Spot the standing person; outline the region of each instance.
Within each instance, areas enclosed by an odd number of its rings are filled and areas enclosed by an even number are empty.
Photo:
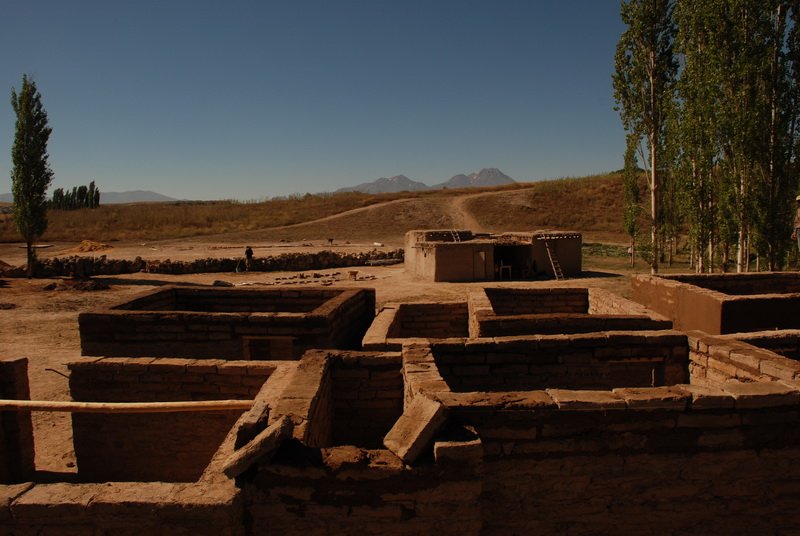
[[[248,271],[251,269],[253,260],[253,251],[251,247],[247,245],[245,252],[245,270]]]
[[[798,249],[800,252],[800,194],[796,198],[797,206],[792,235],[791,236],[792,240],[797,240]]]

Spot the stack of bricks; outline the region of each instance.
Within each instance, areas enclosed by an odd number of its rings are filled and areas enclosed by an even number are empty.
[[[243,410],[146,414],[130,414],[76,413],[72,415],[73,437],[80,479],[89,482],[118,480],[195,481],[202,473],[219,446]],[[253,399],[276,367],[268,363],[240,361],[130,358],[106,358],[69,363],[71,393],[74,400],[85,402],[153,402],[231,399]]]
[[[17,482],[23,482],[32,478],[34,473],[34,453],[33,432],[30,412],[20,411],[6,411],[0,413],[0,482],[5,484]],[[26,400],[30,399],[29,386],[27,374],[27,359],[23,358],[15,359],[0,359],[0,398],[5,399]]]
[[[688,378],[688,348],[685,335],[672,331],[638,331],[567,335],[543,335],[489,339],[453,339],[437,341],[431,344],[431,351],[442,376],[454,391],[475,391],[522,390],[552,388],[586,389],[620,387],[641,387],[682,383]]]

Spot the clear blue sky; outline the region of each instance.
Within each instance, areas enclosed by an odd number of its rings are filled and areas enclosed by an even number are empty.
[[[10,153],[15,122],[10,103],[11,87],[19,88],[23,72],[34,75],[53,129],[49,147],[56,188],[95,182],[105,191],[154,190],[173,197],[196,199],[252,199],[297,193],[327,191],[400,173],[429,184],[486,167],[497,167],[519,181],[591,174],[621,168],[625,140],[611,90],[614,49],[622,29],[618,0],[439,1],[435,0],[204,1],[142,0],[133,1],[30,0],[4,2],[0,29],[0,192],[10,192]]]

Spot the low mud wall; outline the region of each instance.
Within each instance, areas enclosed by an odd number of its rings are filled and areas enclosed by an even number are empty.
[[[76,413],[72,415],[73,438],[80,480],[89,482],[118,481],[196,481],[243,410],[214,412],[139,414],[110,414]],[[152,402],[225,399],[253,399],[275,369],[272,364],[253,362],[229,362],[218,360],[106,358],[93,361],[69,362],[71,394],[74,400],[86,402]]]
[[[800,305],[800,293],[792,292],[798,281],[796,274],[771,274],[724,274],[713,276],[664,276],[632,275],[631,282],[633,299],[673,321],[676,329],[689,330],[700,330],[710,334],[723,334],[774,329],[800,329],[800,317],[796,313]]]
[[[163,289],[114,306],[80,314],[78,318],[83,355],[244,359],[296,359],[306,350],[312,348],[356,348],[374,317],[375,293],[373,289],[336,290],[308,287],[297,289],[286,287],[278,290],[227,289]],[[213,303],[216,295],[228,310],[235,308],[241,312],[209,312],[173,310],[167,308],[180,306],[170,292],[194,296],[192,308],[199,309],[198,301],[210,302],[209,309],[219,308]],[[305,313],[248,311],[247,300],[255,309],[264,299],[258,297],[267,294],[284,303],[283,308],[293,310],[292,302],[296,302],[306,309],[317,302],[321,305]]]
[[[148,260],[138,257],[133,260],[111,259],[104,255],[96,257],[80,256],[59,257],[42,259],[37,264],[36,277],[54,277],[71,276],[84,277],[96,275],[115,275],[142,272],[176,274],[231,272],[244,269],[243,257],[225,258],[207,258],[188,261],[156,260]],[[367,265],[374,261],[403,260],[403,249],[398,249],[386,252],[376,250],[363,253],[339,253],[332,251],[323,251],[315,253],[290,253],[266,257],[255,257],[250,271],[261,272],[317,270]],[[24,266],[4,270],[3,275],[10,277],[27,277]]]
[[[180,484],[159,482],[137,483],[114,482],[98,484],[29,483],[3,487],[3,502],[0,508],[0,533],[18,536],[66,535],[185,534],[208,536],[244,536],[246,532],[244,526],[241,501],[231,482],[207,484]]]

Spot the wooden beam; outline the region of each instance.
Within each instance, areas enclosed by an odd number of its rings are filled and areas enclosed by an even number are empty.
[[[160,413],[183,412],[199,412],[245,410],[250,409],[254,402],[253,400],[217,400],[195,401],[153,402],[88,402],[20,400],[0,399],[0,411],[34,411],[84,413]]]

